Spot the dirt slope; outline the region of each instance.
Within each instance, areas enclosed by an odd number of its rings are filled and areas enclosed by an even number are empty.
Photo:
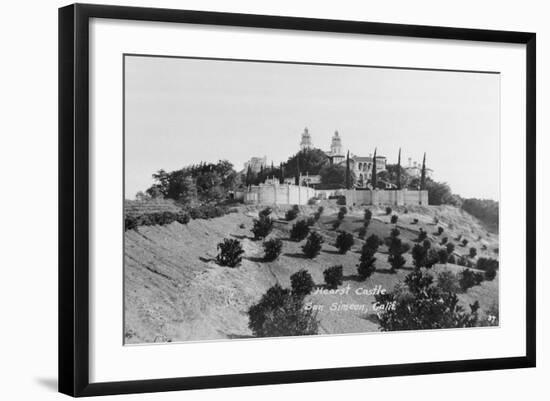
[[[323,284],[323,269],[336,264],[343,264],[345,280],[342,287],[350,286],[349,295],[310,295],[306,301],[324,308],[318,312],[321,333],[340,333],[377,331],[378,327],[373,318],[372,303],[375,297],[355,294],[357,288],[370,288],[379,285],[389,290],[410,272],[405,269],[391,275],[384,245],[377,255],[377,272],[364,283],[354,280],[362,241],[358,239],[351,251],[344,255],[339,255],[333,245],[337,233],[331,228],[338,209],[336,205],[326,204],[323,216],[315,228],[326,238],[322,253],[313,260],[302,258],[301,243],[286,240],[292,223],[283,222],[286,207],[276,207],[273,214],[277,219],[272,235],[284,239],[283,253],[277,261],[266,263],[261,260],[263,252],[261,242],[252,241],[250,230],[260,208],[253,206],[242,206],[240,212],[209,220],[192,220],[186,226],[175,222],[167,226],[144,226],[125,232],[125,338],[128,343],[182,341],[249,337],[247,310],[276,282],[285,287],[290,286],[290,275],[303,268],[308,270],[317,284]],[[468,247],[457,246],[455,253],[466,255],[470,246],[476,246],[479,256],[496,256],[493,250],[498,247],[498,235],[488,233],[475,218],[454,207],[418,207],[394,208],[394,213],[399,215],[398,227],[404,240],[411,241],[416,238],[420,227],[427,231],[434,243],[446,235],[451,242],[459,235],[469,240]],[[236,268],[220,267],[213,260],[217,254],[216,245],[225,238],[238,238],[246,251],[242,264]],[[493,281],[484,283],[459,296],[464,306],[478,298],[482,310],[486,310],[498,301],[498,277]],[[383,209],[371,208],[374,215],[368,232],[385,238],[393,227]],[[353,208],[347,216],[340,228],[356,234],[362,224],[363,208]],[[368,305],[370,311],[333,311],[334,304]],[[440,226],[446,231],[440,236],[432,234],[436,229],[433,218],[438,217]],[[449,265],[434,267],[435,272],[445,268],[460,272],[462,266]],[[313,213],[317,207],[301,207],[301,217]],[[408,266],[413,266],[408,253]],[[410,224],[417,217],[419,224]],[[488,251],[480,250],[483,243]]]

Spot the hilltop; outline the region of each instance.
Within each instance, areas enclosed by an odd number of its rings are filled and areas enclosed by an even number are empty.
[[[236,212],[208,220],[199,218],[182,225],[176,221],[166,225],[143,226],[125,232],[125,339],[129,343],[205,340],[252,337],[246,312],[274,283],[289,288],[291,275],[301,269],[307,269],[316,284],[323,284],[323,270],[332,265],[342,264],[344,272],[344,287],[350,286],[347,295],[309,295],[305,302],[327,306],[318,313],[320,334],[378,331],[379,327],[372,312],[351,311],[339,314],[330,310],[334,303],[373,304],[373,295],[357,295],[358,288],[370,289],[381,286],[390,290],[412,270],[411,252],[406,254],[407,266],[395,274],[388,274],[387,247],[382,245],[376,254],[377,271],[365,281],[354,280],[362,241],[357,236],[363,221],[364,207],[351,208],[338,229],[353,233],[355,242],[351,251],[344,255],[338,254],[334,244],[338,232],[331,228],[340,206],[326,201],[322,215],[312,228],[325,238],[321,254],[314,260],[303,258],[301,248],[305,241],[297,242],[288,240],[293,221],[288,222],[283,218],[290,206],[274,206],[272,216],[275,220],[274,229],[270,236],[283,239],[283,251],[278,260],[271,262],[263,261],[262,241],[253,241],[251,230],[254,220],[263,207],[243,205],[236,207]],[[374,214],[366,235],[375,234],[382,238],[388,237],[392,228],[399,228],[402,240],[413,243],[422,228],[435,246],[445,237],[456,245],[454,253],[457,258],[468,255],[470,247],[477,248],[477,257],[498,258],[498,234],[488,232],[481,222],[461,209],[451,206],[395,206],[389,216],[383,207],[368,207]],[[466,307],[479,300],[481,315],[498,304],[498,274],[496,280],[484,282],[459,295],[460,303]],[[239,239],[245,251],[242,263],[236,268],[222,267],[215,263],[216,245],[225,238]],[[465,268],[454,264],[436,264],[432,271],[448,270],[458,272]],[[317,210],[317,206],[301,206],[298,219],[312,214]],[[150,206],[133,204],[132,213],[139,213]],[[178,208],[174,204],[163,206],[151,206],[157,213],[167,208]],[[458,237],[469,241],[465,248],[459,245]],[[393,214],[398,216],[397,224],[391,224],[390,219]],[[443,234],[436,233],[438,226],[443,228]]]

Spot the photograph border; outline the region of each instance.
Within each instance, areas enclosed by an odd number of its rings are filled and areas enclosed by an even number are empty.
[[[59,391],[72,396],[86,396],[244,386],[397,376],[534,367],[536,363],[536,225],[536,157],[536,37],[533,33],[410,25],[214,12],[80,4],[74,4],[59,9],[59,193],[59,268],[58,273],[59,321],[59,344],[58,357]],[[524,44],[526,48],[526,303],[526,352],[524,356],[515,357],[337,368],[253,373],[112,382],[90,383],[89,376],[89,168],[89,26],[91,18],[149,21],[226,26],[393,36]]]

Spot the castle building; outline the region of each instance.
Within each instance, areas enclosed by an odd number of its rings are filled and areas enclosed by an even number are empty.
[[[371,179],[372,175],[372,167],[374,159],[372,155],[366,156],[362,156],[350,155],[350,169],[354,174],[357,180],[356,187],[363,188],[367,187],[367,182]],[[384,156],[376,155],[376,169],[377,173],[386,170],[387,158]]]
[[[261,169],[266,167],[267,165],[267,158],[265,155],[262,159],[262,157],[253,157],[248,161],[244,163],[244,171],[246,172],[250,166],[251,171],[255,173],[257,173],[261,171]]]
[[[313,147],[312,139],[307,127],[306,127],[303,132],[301,138],[300,146],[300,150],[312,149]]]
[[[412,162],[412,158],[408,158],[408,164],[404,168],[408,175],[412,176],[410,177],[420,178],[421,174],[422,167],[422,163],[416,162],[417,161]],[[431,177],[433,172],[433,170],[427,167],[426,168],[426,177]]]
[[[325,152],[329,158],[332,164],[338,164],[345,160],[346,156],[342,153],[342,142],[340,137],[338,131],[335,131],[334,135],[333,135],[329,152]]]

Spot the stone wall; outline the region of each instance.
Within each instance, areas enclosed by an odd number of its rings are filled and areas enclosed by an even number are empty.
[[[346,204],[351,206],[356,205],[428,205],[428,192],[425,190],[421,191],[413,190],[353,190],[346,190],[344,194],[346,197]]]
[[[346,197],[346,204],[351,206],[358,205],[428,205],[428,191],[406,190],[317,190],[309,187],[299,186],[288,184],[261,184],[259,185],[250,187],[244,198],[245,203],[256,204],[291,204],[306,205],[311,198],[327,199],[331,196],[342,195]]]
[[[251,186],[245,196],[245,203],[260,204],[289,204],[306,205],[310,199],[315,197],[315,190],[312,188],[287,184],[261,184],[257,186]]]

